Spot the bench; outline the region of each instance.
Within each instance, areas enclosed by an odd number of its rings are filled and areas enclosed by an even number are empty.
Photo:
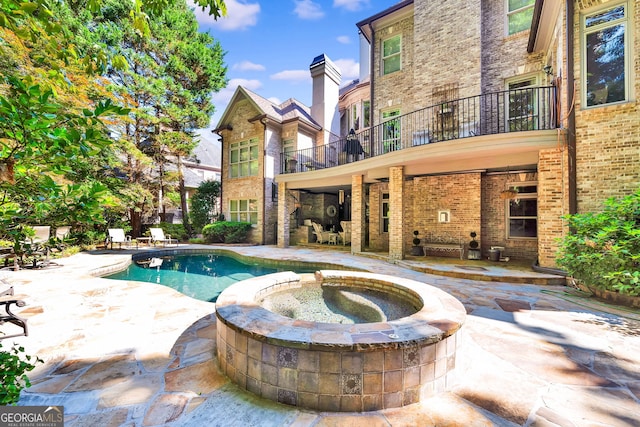
[[[460,259],[463,259],[464,249],[464,244],[460,242],[456,243],[451,242],[447,242],[443,240],[438,239],[434,239],[434,241],[430,242],[423,243],[423,248],[426,257],[427,255],[427,251],[439,252],[448,253],[459,252]]]

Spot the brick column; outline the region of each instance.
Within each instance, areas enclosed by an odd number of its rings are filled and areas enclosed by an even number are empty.
[[[352,175],[351,204],[351,228],[352,232],[351,239],[351,252],[353,253],[362,252],[365,239],[364,231],[365,229],[365,196],[364,179],[362,175]]]
[[[389,171],[389,196],[390,202],[389,247],[389,259],[404,259],[404,207],[403,203],[404,187],[404,175],[403,166],[396,167],[391,167]]]
[[[277,246],[281,248],[288,247],[290,242],[290,234],[289,230],[290,226],[289,205],[288,191],[285,183],[278,183],[278,212],[277,216],[278,220],[277,241]]]
[[[555,259],[558,246],[557,239],[563,237],[568,230],[562,217],[568,213],[569,204],[568,199],[568,165],[567,150],[551,149],[549,150],[541,150],[539,154],[538,167],[538,264],[543,267],[556,267]]]

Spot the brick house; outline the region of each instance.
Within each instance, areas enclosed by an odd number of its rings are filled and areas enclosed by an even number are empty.
[[[242,111],[241,105],[230,104],[217,129],[223,140],[223,158],[232,157],[238,131],[264,133],[258,164],[261,185],[240,184],[223,160],[223,203],[249,196],[249,188],[272,196],[258,207],[256,242],[285,246],[312,238],[303,223],[307,218],[333,228],[342,220],[351,221],[351,252],[371,251],[386,252],[390,258],[402,259],[412,246],[413,230],[417,230],[422,242],[469,243],[471,231],[476,233],[483,257],[495,246],[503,248],[505,256],[536,261],[543,267],[554,267],[557,239],[567,232],[562,215],[597,210],[607,197],[627,195],[640,186],[640,116],[636,97],[640,90],[640,0],[609,1],[405,0],[356,24],[370,57],[361,61],[368,76],[336,97],[333,84],[314,84],[314,100],[310,115],[279,123],[279,134],[267,134],[255,111]],[[362,154],[348,152],[347,130],[353,128]],[[284,128],[309,132],[306,138],[289,138]],[[335,75],[323,70],[322,83],[332,82]],[[292,157],[297,161],[295,168],[287,165]]]

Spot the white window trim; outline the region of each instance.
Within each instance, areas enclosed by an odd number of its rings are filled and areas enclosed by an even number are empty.
[[[380,229],[379,234],[387,234],[390,232],[384,230],[384,220],[387,219],[389,224],[388,227],[390,228],[391,224],[390,223],[391,219],[390,215],[385,217],[384,214],[384,205],[386,202],[389,206],[389,213],[391,209],[391,203],[390,194],[387,190],[380,193]],[[384,195],[388,196],[385,200]]]
[[[634,100],[634,84],[636,77],[633,65],[632,50],[629,45],[630,41],[634,40],[633,34],[634,2],[626,0],[623,1],[607,3],[582,11],[580,15],[580,64],[581,72],[580,95],[581,109],[588,109],[599,108],[631,102]],[[587,81],[586,76],[587,72],[586,65],[586,18],[594,14],[610,9],[615,8],[623,4],[625,8],[625,70],[626,79],[625,80],[625,100],[597,105],[587,106],[587,89],[586,85]],[[589,33],[611,25],[611,24],[596,26]]]
[[[505,199],[505,226],[506,238],[510,240],[537,240],[539,237],[539,216],[536,212],[536,217],[527,217],[523,216],[518,218],[528,219],[535,218],[537,226],[536,237],[532,237],[510,236],[510,219],[512,218],[509,211],[509,206],[512,199]],[[527,181],[523,182],[507,182],[507,188],[531,186],[535,186],[539,189],[539,183],[536,181]],[[538,192],[536,189],[536,193],[523,193],[516,199],[532,199],[539,200]]]
[[[258,176],[259,173],[253,176],[250,172],[248,175],[244,175],[238,174],[238,176],[232,176],[232,166],[237,164],[239,166],[244,163],[249,163],[249,168],[252,161],[259,161],[260,156],[259,153],[259,149],[260,139],[257,137],[252,137],[250,138],[244,139],[230,143],[229,148],[229,168],[228,177],[231,179],[243,178],[252,177]],[[246,161],[239,161],[235,163],[231,161],[231,153],[235,144],[239,149],[241,142],[248,142],[247,146],[250,152],[250,148],[254,145],[258,146],[258,156],[254,159],[250,159]],[[253,140],[256,143],[252,143]]]
[[[258,199],[230,199],[228,202],[229,209],[228,214],[229,221],[239,221],[238,214],[245,213],[250,220],[251,214],[254,213],[256,214],[256,224],[250,221],[253,227],[257,226],[258,216],[258,208],[257,210],[258,203]],[[234,211],[231,210],[231,205],[233,201],[237,202],[239,208],[241,201],[247,201],[247,207],[251,206],[251,201],[255,201],[256,206],[256,210],[254,211],[249,210],[245,211],[240,210]]]
[[[400,129],[397,139],[384,139],[384,127],[379,128],[383,135],[379,136],[384,148],[385,143],[390,145],[392,143],[397,146],[394,150],[385,151],[383,150],[384,153],[400,149],[399,145],[401,141],[401,123],[400,118],[402,114],[400,107],[393,107],[391,108],[387,108],[380,111],[380,124],[382,125],[387,122],[393,120],[398,120],[398,126]],[[385,118],[384,116],[385,114],[394,113],[394,112],[398,113]]]
[[[384,76],[389,75],[402,70],[402,61],[403,43],[403,39],[401,34],[395,34],[382,40],[380,50],[381,48],[381,75]],[[384,43],[389,40],[398,36],[400,40],[400,52],[384,57]],[[395,71],[389,73],[385,73],[385,60],[394,56],[399,55],[399,69]]]
[[[504,22],[505,28],[505,36],[511,36],[525,32],[527,29],[512,33],[509,32],[509,17],[514,14],[524,11],[530,8],[534,8],[535,4],[535,1],[530,5],[519,8],[512,11],[509,10],[509,0],[504,0],[505,10],[505,18]]]

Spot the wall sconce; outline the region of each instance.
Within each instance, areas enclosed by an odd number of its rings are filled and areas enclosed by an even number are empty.
[[[546,64],[543,68],[544,73],[549,76],[551,76],[553,74],[553,70],[551,66],[551,65]]]
[[[338,195],[338,200],[340,205],[342,205],[344,202],[345,194],[344,190],[339,190]]]

